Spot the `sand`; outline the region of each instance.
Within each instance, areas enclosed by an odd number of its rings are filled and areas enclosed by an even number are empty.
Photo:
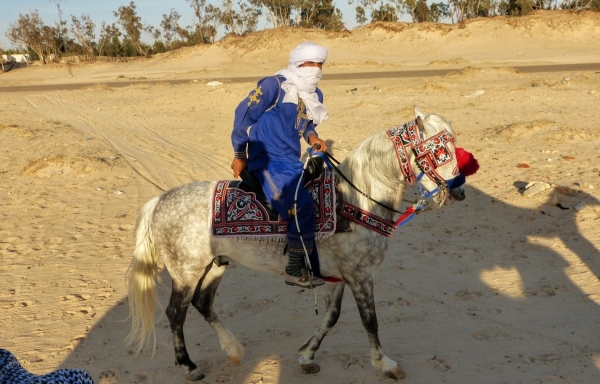
[[[227,38],[210,47],[194,47],[127,63],[73,63],[70,74],[65,64],[35,66],[0,74],[0,348],[11,350],[29,371],[40,374],[62,368],[86,368],[98,383],[185,383],[184,369],[175,365],[167,316],[157,318],[157,349],[136,354],[123,343],[129,329],[125,275],[134,245],[133,232],[139,208],[155,194],[187,182],[230,178],[231,147],[229,138],[235,106],[253,87],[256,80],[285,66],[288,53],[299,41],[312,40],[330,48],[324,79],[320,84],[330,116],[318,129],[321,137],[332,141],[332,152],[339,160],[367,136],[412,119],[413,105],[448,118],[458,135],[458,144],[475,154],[482,168],[468,179],[467,200],[421,215],[397,231],[374,282],[380,335],[384,351],[408,373],[404,383],[594,383],[600,381],[600,203],[600,133],[597,113],[600,102],[600,70],[522,73],[513,66],[600,63],[600,13],[539,12],[527,17],[478,19],[459,25],[378,24],[341,33],[296,29],[268,30],[242,38]],[[323,320],[314,314],[314,294],[284,285],[282,278],[231,265],[218,292],[215,309],[246,348],[241,365],[233,367],[221,351],[216,335],[195,310],[190,309],[184,331],[191,358],[206,372],[206,383],[380,383],[391,382],[371,366],[367,338],[348,288],[340,321],[324,340],[315,358],[322,371],[312,377],[300,373],[297,350]],[[327,80],[327,74],[441,69],[453,72],[439,76]],[[81,89],[11,92],[9,86],[59,86],[85,84]],[[547,183],[551,188],[530,197],[522,191],[531,182]],[[162,273],[166,286],[158,291],[164,307],[170,293],[168,273]],[[321,292],[317,291],[321,314],[325,308]],[[107,86],[117,81],[131,86]]]

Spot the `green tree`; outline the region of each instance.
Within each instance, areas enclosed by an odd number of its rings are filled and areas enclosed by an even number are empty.
[[[168,50],[166,45],[165,44],[162,40],[156,40],[152,46],[152,50],[154,54],[167,52],[166,51]]]
[[[443,19],[450,17],[449,9],[448,5],[441,2],[439,3],[432,3],[429,7],[428,16],[428,20],[432,22],[439,23]]]
[[[525,15],[532,12],[535,4],[533,0],[508,0],[508,6],[507,10],[509,15],[518,16]]]
[[[300,21],[296,25],[307,28],[315,28],[339,31],[344,29],[343,18],[341,10],[335,7],[332,0],[299,0],[295,5],[300,17]]]
[[[61,48],[67,44],[63,42],[63,37],[58,26],[56,27],[47,26],[45,25],[42,29],[42,42],[44,46],[44,51],[48,55],[50,55],[56,58],[60,56]]]
[[[286,26],[290,26],[292,22],[291,16],[294,5],[294,0],[249,0],[251,4],[262,9],[264,7],[267,11],[267,17],[269,21],[270,21],[274,28]]]
[[[140,49],[136,43],[131,39],[127,37],[125,37],[122,42],[121,49],[121,56],[126,57],[133,57],[140,56]],[[141,46],[142,50],[141,52],[147,52],[149,47],[142,47]]]
[[[160,24],[163,31],[162,33],[164,37],[165,41],[167,45],[171,45],[176,35],[179,28],[179,20],[181,16],[176,10],[172,9],[171,10],[169,15],[163,14],[163,18]]]
[[[506,12],[500,10],[507,4],[505,0],[500,0],[499,3],[493,0],[448,0],[448,9],[452,22],[462,22],[468,18],[492,16],[498,12],[498,14],[506,14]]]
[[[358,24],[363,24],[370,20],[366,13],[369,13],[371,23],[372,22],[377,21],[397,21],[407,12],[412,15],[413,7],[406,4],[412,1],[414,3],[415,0],[348,0],[348,4],[353,5],[356,1],[356,20]]]
[[[218,14],[218,21],[224,26],[226,30],[240,36],[245,35],[256,30],[258,19],[261,14],[261,9],[243,0],[238,1],[237,7],[234,6],[233,0],[223,0],[222,7]]]
[[[357,23],[361,25],[366,23],[367,21],[366,13],[365,8],[359,5],[355,7],[356,15],[356,19]]]
[[[207,4],[206,0],[186,0],[190,5],[194,12],[196,18],[195,23],[193,26],[187,28],[184,33],[182,29],[180,35],[184,36],[189,44],[204,44],[213,43],[216,36],[216,32],[218,28],[219,24],[220,9],[210,4]]]
[[[61,20],[53,27],[53,31],[54,35],[53,39],[56,43],[56,49],[53,53],[57,55],[65,54],[68,52],[68,48],[70,41],[68,34],[67,21]]]
[[[119,44],[118,51],[120,56],[120,44],[119,37],[121,36],[121,32],[115,24],[109,24],[102,22],[100,35],[99,40],[97,47],[98,55],[103,56],[118,56],[114,54],[115,50],[115,39]]]
[[[58,52],[62,47],[62,50],[65,54],[68,50],[68,41],[66,36],[68,32],[67,30],[66,23],[62,18],[62,11],[61,6],[62,0],[48,0],[54,3],[57,7],[59,19],[57,26],[58,30],[58,34],[57,38],[55,38],[58,42],[58,48],[59,46]]]
[[[398,20],[396,9],[392,5],[388,4],[383,4],[379,8],[372,11],[372,21],[380,21],[393,22],[397,22]]]
[[[536,9],[540,9],[551,10],[553,9],[554,0],[534,0],[535,4],[534,8]]]
[[[113,15],[118,18],[118,22],[123,30],[125,36],[133,45],[138,53],[143,56],[149,56],[151,49],[151,47],[141,42],[141,36],[143,31],[144,31],[152,35],[155,39],[160,36],[160,32],[152,26],[143,24],[140,16],[138,16],[135,3],[131,1],[128,6],[123,6],[119,7],[118,11],[114,11]]]
[[[46,64],[47,59],[45,54],[48,53],[49,40],[53,34],[49,34],[48,28],[43,22],[37,10],[35,10],[30,13],[24,15],[20,13],[18,20],[14,23],[10,23],[6,36],[14,45],[35,53],[35,56],[42,60],[42,64]]]
[[[82,14],[81,19],[80,19],[73,15],[71,15],[72,20],[72,24],[70,28],[70,31],[74,36],[77,41],[85,51],[88,56],[92,59],[95,58],[95,51],[94,47],[95,31],[96,25],[91,19],[90,15]]]
[[[589,9],[599,11],[600,9],[600,0],[580,0],[581,5],[581,9]]]
[[[356,0],[357,5],[356,6],[356,22],[361,25],[366,23],[368,20],[367,16],[367,12],[370,11],[370,15],[373,15],[377,8],[377,0]],[[355,0],[349,0],[348,2],[349,6],[354,4]]]
[[[428,21],[428,18],[429,8],[425,0],[417,0],[417,1],[414,8],[413,15],[413,20],[418,23]]]

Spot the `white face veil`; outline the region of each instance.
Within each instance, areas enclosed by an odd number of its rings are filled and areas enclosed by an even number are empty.
[[[318,124],[327,118],[327,108],[319,101],[318,96],[315,92],[319,81],[322,75],[321,69],[317,67],[300,67],[301,63],[309,62],[324,63],[327,58],[327,49],[312,42],[302,42],[290,54],[288,69],[279,70],[276,75],[282,75],[287,79],[282,84],[282,88],[286,92],[283,102],[298,104],[298,96],[302,99],[306,107],[308,117],[312,120],[314,124]]]

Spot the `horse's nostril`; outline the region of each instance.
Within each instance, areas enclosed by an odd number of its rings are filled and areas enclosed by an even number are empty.
[[[450,190],[450,194],[458,201],[460,201],[464,200],[466,196],[463,188],[455,188]]]

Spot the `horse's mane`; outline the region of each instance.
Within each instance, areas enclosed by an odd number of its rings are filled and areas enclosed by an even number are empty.
[[[362,192],[383,203],[390,206],[398,206],[406,187],[393,146],[385,131],[380,131],[367,138],[354,148],[340,165],[339,170],[354,184],[360,188]],[[432,114],[426,116],[423,120],[427,130],[431,134],[423,133],[428,137],[438,132],[446,130],[455,137],[455,133],[450,123],[440,115]],[[363,207],[368,207],[374,211],[381,210],[372,202],[346,184],[342,189],[343,193],[356,203]]]
[[[390,141],[385,132],[381,131],[365,139],[354,148],[340,165],[340,170],[347,171],[351,171],[353,181],[361,184],[365,181],[378,180],[384,181],[394,176],[393,174],[399,172],[393,172],[396,159],[394,153],[390,151],[391,147]]]
[[[340,165],[339,170],[355,185],[363,192],[387,205],[395,204],[397,195],[401,198],[404,188],[399,186],[399,181],[404,181],[402,176],[395,153],[389,139],[383,130],[369,137],[355,147]],[[345,198],[360,206],[375,208],[364,196],[349,186],[344,186],[342,190]],[[390,195],[389,190],[397,190],[397,193]]]

